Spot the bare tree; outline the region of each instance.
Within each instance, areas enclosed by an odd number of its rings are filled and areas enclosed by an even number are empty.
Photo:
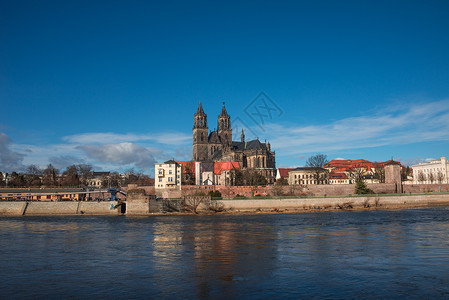
[[[88,179],[89,179],[93,178],[92,167],[91,165],[87,164],[78,164],[77,167],[78,172],[80,179],[80,181],[83,185],[87,185],[88,181],[87,183]]]
[[[42,181],[43,185],[50,186],[56,186],[57,184],[57,174],[60,172],[51,164],[49,164],[46,169],[44,169],[43,173],[43,177]]]
[[[28,166],[25,177],[24,176],[27,185],[30,186],[38,187],[39,186],[42,184],[40,176],[42,175],[42,170],[37,167],[37,166],[33,164],[29,166]]]
[[[315,177],[317,181],[317,185],[318,184],[327,182],[326,181],[321,179],[324,177],[320,175],[328,171],[323,168],[325,164],[329,162],[327,158],[327,155],[321,154],[316,154],[316,155],[309,157],[306,162],[306,166],[312,168],[314,173],[315,173]]]
[[[444,174],[440,171],[438,171],[437,175],[436,175],[438,183],[439,183],[441,184],[444,180]]]
[[[426,179],[425,175],[424,175],[423,171],[420,170],[418,173],[417,179],[419,183],[420,181],[421,183],[425,181]]]
[[[353,167],[349,174],[349,177],[353,179],[355,183],[358,183],[359,181],[363,181],[363,180],[365,173],[365,169],[363,168],[357,167]]]
[[[434,176],[433,172],[432,172],[428,174],[428,179],[430,182],[430,183],[434,184],[433,183],[435,180],[435,174]]]
[[[378,180],[380,184],[381,183],[385,183],[385,170],[383,166],[379,166],[374,169],[374,178]]]
[[[62,185],[65,186],[69,186],[73,187],[81,185],[80,184],[79,176],[78,171],[78,169],[76,165],[74,165],[67,167],[67,169],[63,172],[63,176]]]

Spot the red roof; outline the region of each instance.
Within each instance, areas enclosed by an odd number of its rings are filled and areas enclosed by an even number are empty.
[[[375,168],[379,166],[383,166],[388,163],[396,163],[400,165],[400,163],[391,161],[375,163],[362,159],[357,159],[359,160],[333,160],[324,165],[325,168],[338,168],[339,170],[343,170],[349,168],[349,169],[358,168],[365,168],[368,170],[366,171],[371,171],[371,168]]]
[[[279,168],[277,169],[280,176],[280,177],[287,178],[288,176],[288,172],[294,169],[295,168]]]
[[[221,171],[234,170],[240,170],[240,167],[238,162],[215,162],[214,165],[214,174],[219,175],[223,172]]]
[[[348,179],[348,177],[345,173],[341,172],[333,172],[336,170],[332,170],[329,174],[329,179]]]

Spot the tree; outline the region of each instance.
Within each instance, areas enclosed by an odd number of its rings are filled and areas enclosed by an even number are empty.
[[[378,180],[380,184],[381,183],[385,183],[385,170],[383,166],[377,166],[374,170],[374,178]]]
[[[278,186],[287,186],[289,184],[287,179],[283,177],[279,178],[281,179],[276,180],[275,185]]]
[[[356,183],[360,182],[358,181],[363,181],[363,180],[365,173],[365,169],[360,167],[354,167],[350,172],[349,177],[353,179],[355,182]]]
[[[435,180],[435,176],[432,172],[428,174],[428,179],[430,182],[431,184],[432,182],[432,185]]]
[[[121,187],[122,182],[122,178],[118,172],[113,172],[106,176],[103,176],[102,179],[102,185],[103,187],[112,188],[117,188]]]
[[[243,181],[245,185],[252,186],[263,186],[267,184],[267,182],[266,178],[254,170],[245,170],[243,173]]]
[[[11,178],[10,185],[14,187],[24,187],[26,184],[26,182],[23,174],[15,173],[17,172],[12,172],[11,174]]]
[[[36,165],[32,164],[33,165],[29,165],[26,172],[25,178],[27,186],[31,186],[38,187],[41,185],[41,181],[40,177],[42,174],[42,170],[37,167]]]
[[[374,192],[366,186],[365,182],[363,180],[359,180],[356,185],[355,190],[355,194],[374,194]]]
[[[329,162],[327,158],[327,155],[321,154],[316,154],[316,155],[309,157],[306,162],[306,166],[312,168],[313,172],[315,173],[315,177],[317,181],[317,184],[324,183],[326,182],[321,175],[322,174],[326,172],[328,172],[323,168],[325,164]]]
[[[43,170],[43,173],[42,184],[46,186],[56,186],[57,184],[57,174],[60,172],[51,164],[49,164],[46,169]]]
[[[417,178],[418,182],[424,182],[426,179],[424,174],[423,171],[420,170],[418,173],[418,174]]]
[[[441,184],[444,180],[444,174],[440,171],[439,170],[436,177],[437,177],[438,184],[439,183]]]
[[[80,178],[80,182],[84,185],[87,185],[89,179],[93,178],[92,167],[91,165],[87,164],[79,164],[76,166]]]
[[[234,185],[237,186],[243,186],[244,183],[243,178],[243,173],[239,170],[235,170],[234,174],[233,172],[234,180]]]
[[[66,171],[63,172],[63,176],[62,185],[65,186],[75,187],[80,185],[80,182],[78,173],[78,169],[76,165],[72,165],[72,166],[67,167]]]

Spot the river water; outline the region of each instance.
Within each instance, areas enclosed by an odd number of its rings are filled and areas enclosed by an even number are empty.
[[[0,299],[120,298],[222,299],[301,298],[366,298],[449,299],[449,207],[427,208],[428,209],[326,212],[299,214],[133,217],[118,216],[112,217],[85,216],[0,218]]]

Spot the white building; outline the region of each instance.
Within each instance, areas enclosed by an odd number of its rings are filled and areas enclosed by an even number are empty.
[[[422,163],[412,166],[413,172],[413,183],[417,184],[445,183],[446,184],[448,183],[449,167],[446,157],[441,157],[440,159]]]
[[[323,168],[319,168],[320,175],[317,181],[317,172],[315,168],[309,167],[298,167],[288,172],[288,181],[289,185],[308,185],[325,184],[329,184],[329,171]]]
[[[173,160],[169,160],[164,163],[159,163],[155,164],[155,189],[181,189],[182,177],[182,165]]]

